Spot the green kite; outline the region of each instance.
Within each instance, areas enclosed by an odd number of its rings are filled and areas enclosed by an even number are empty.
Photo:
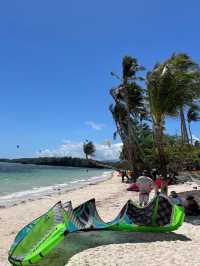
[[[184,212],[183,208],[172,203],[169,198],[162,194],[158,194],[146,207],[141,208],[136,205],[130,200],[126,203],[118,215],[113,221],[106,223],[101,219],[97,211],[94,198],[73,209],[70,201],[63,204],[59,202],[43,215],[24,227],[17,235],[9,251],[9,262],[13,265],[17,266],[18,265],[22,266],[31,265],[39,261],[51,251],[69,234],[74,234],[72,232],[94,230],[108,230],[138,232],[169,232],[175,230],[182,225],[184,218]]]

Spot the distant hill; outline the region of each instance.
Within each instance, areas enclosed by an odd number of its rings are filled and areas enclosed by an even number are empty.
[[[62,157],[38,157],[36,158],[29,158],[9,159],[0,159],[0,162],[16,163],[27,164],[45,165],[56,166],[63,166],[78,167],[97,168],[115,168],[114,164],[110,162],[103,162],[89,159],[89,160],[84,159],[82,158]]]

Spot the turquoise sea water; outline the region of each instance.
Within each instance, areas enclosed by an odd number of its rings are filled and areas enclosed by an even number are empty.
[[[106,176],[112,171],[104,169],[88,169],[84,168],[64,167],[45,166],[31,165],[16,164],[4,163],[0,163],[0,201],[4,201],[9,200],[15,198],[20,198],[24,196],[27,196],[39,194],[47,194],[59,191],[76,188],[76,187],[85,184],[83,183],[94,182],[100,180],[107,177]]]

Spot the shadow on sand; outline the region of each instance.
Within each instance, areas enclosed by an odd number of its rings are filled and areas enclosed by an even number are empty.
[[[185,218],[185,222],[188,223],[195,225],[200,225],[200,215],[196,216],[186,216]]]
[[[99,246],[112,244],[135,243],[151,243],[157,241],[191,241],[191,239],[181,234],[172,233],[157,233],[125,232],[103,231],[92,231],[88,232],[84,232],[72,233],[65,238],[56,249],[52,252],[39,263],[38,266],[62,266],[66,264],[72,256],[85,250]]]

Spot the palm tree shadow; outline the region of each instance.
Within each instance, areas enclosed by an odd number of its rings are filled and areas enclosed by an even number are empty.
[[[191,239],[181,234],[171,233],[156,233],[126,232],[102,231],[91,231],[89,232],[82,232],[72,233],[65,238],[56,249],[43,259],[41,263],[37,264],[39,266],[62,266],[66,264],[72,256],[85,250],[99,246],[112,244],[135,243],[149,243],[157,241],[191,241]]]

